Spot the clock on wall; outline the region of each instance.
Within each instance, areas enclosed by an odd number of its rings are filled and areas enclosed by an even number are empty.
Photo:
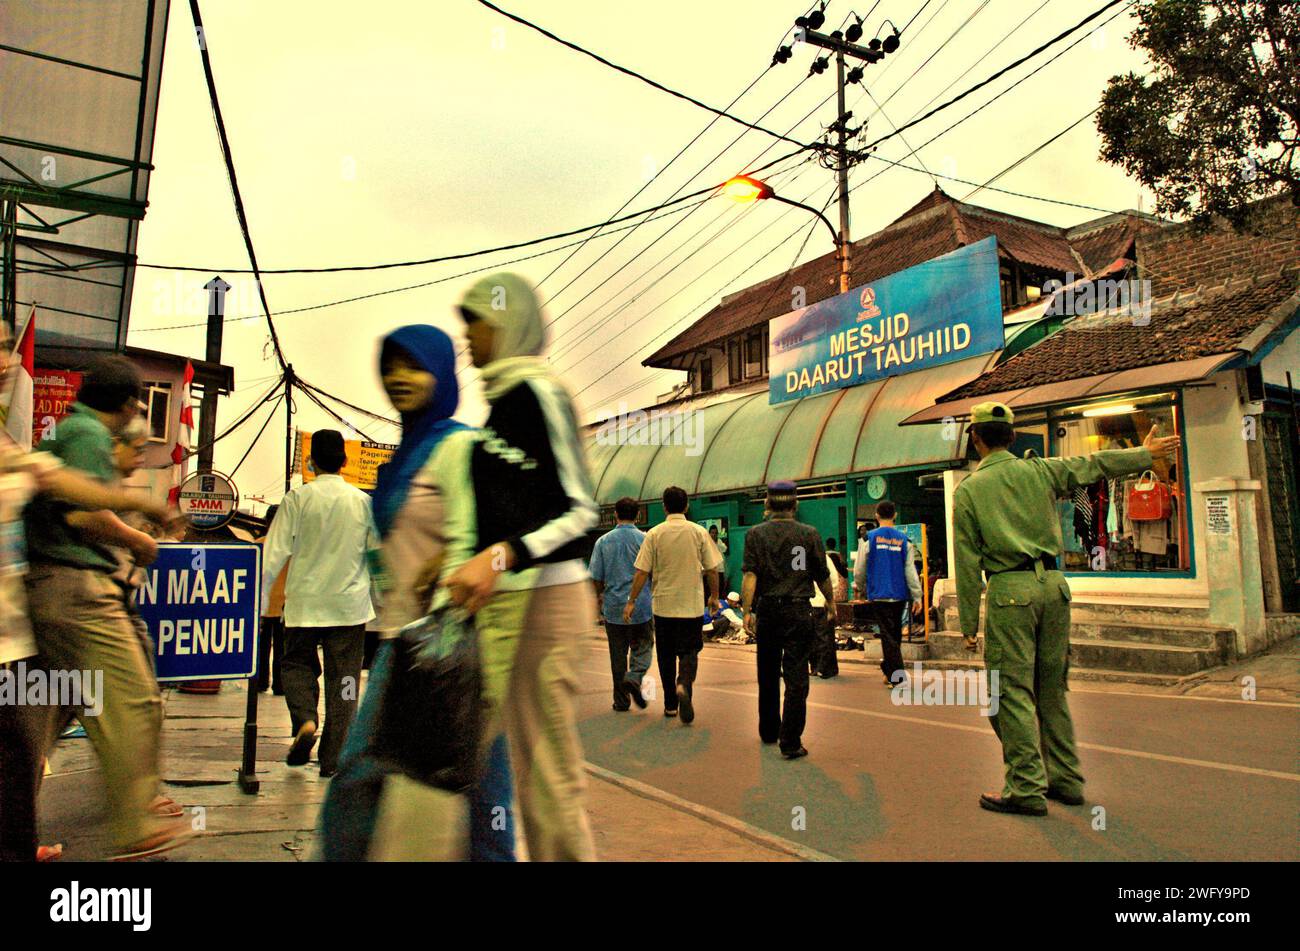
[[[875,475],[870,477],[867,483],[867,491],[870,497],[875,500],[882,499],[886,493],[887,485],[886,479],[883,476]]]

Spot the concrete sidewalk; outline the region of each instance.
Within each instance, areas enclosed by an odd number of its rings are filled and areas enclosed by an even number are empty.
[[[315,854],[317,814],[329,780],[320,779],[316,764],[291,769],[282,762],[290,744],[289,716],[282,696],[260,695],[257,775],[262,787],[256,796],[243,793],[235,780],[241,754],[246,695],[244,682],[227,682],[217,695],[191,695],[165,691],[164,791],[185,809],[187,817],[201,834],[195,841],[157,860],[162,861],[227,861],[288,862],[309,860]],[[589,774],[588,809],[601,861],[795,861],[819,856],[797,852],[777,838],[731,818],[676,801],[669,795],[594,767]],[[106,857],[104,792],[97,760],[87,739],[60,740],[51,758],[40,801],[42,843],[64,843],[64,861],[100,860]]]

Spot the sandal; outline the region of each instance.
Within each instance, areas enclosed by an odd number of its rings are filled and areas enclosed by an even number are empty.
[[[185,811],[173,800],[160,794],[151,801],[148,807],[149,812],[156,816],[167,818],[182,818]]]
[[[176,823],[150,836],[131,845],[111,856],[110,861],[133,861],[159,854],[178,847],[193,837],[193,832],[186,823]]]

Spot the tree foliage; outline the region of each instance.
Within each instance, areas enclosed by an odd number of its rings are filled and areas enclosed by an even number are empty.
[[[1152,66],[1148,75],[1129,74],[1112,77],[1103,95],[1096,123],[1103,139],[1102,159],[1122,167],[1156,194],[1158,214],[1206,223],[1218,214],[1240,228],[1246,223],[1249,203],[1282,192],[1300,206],[1300,161],[1297,156],[1300,127],[1300,3],[1277,0],[1140,0],[1135,12],[1139,23],[1128,42],[1146,53]]]

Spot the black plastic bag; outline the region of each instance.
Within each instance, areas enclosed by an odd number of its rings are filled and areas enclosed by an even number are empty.
[[[483,709],[481,697],[482,677],[478,641],[472,618],[453,608],[446,607],[406,626],[399,632],[390,680],[385,686],[372,739],[372,751],[384,766],[428,785],[454,792],[465,792],[478,778]]]

